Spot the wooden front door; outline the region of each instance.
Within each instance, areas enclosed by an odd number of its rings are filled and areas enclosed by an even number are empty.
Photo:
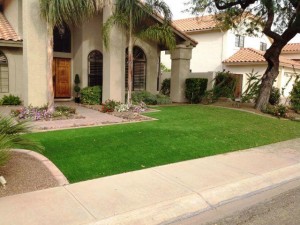
[[[71,59],[58,58],[54,58],[53,63],[53,78],[54,92],[55,98],[70,98],[71,96]]]

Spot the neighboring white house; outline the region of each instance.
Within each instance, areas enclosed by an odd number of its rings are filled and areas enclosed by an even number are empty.
[[[176,27],[183,31],[197,41],[198,45],[193,51],[191,62],[191,73],[206,73],[213,74],[216,72],[224,70],[228,70],[240,78],[240,86],[241,92],[245,90],[245,86],[247,82],[246,74],[254,71],[263,76],[267,66],[267,64],[263,56],[263,52],[271,45],[271,41],[266,35],[252,36],[242,35],[246,32],[234,30],[230,30],[222,31],[218,26],[212,15],[196,18],[191,18],[176,20],[173,22]],[[281,57],[280,70],[280,74],[275,84],[278,88],[285,88],[284,94],[288,95],[291,89],[291,84],[287,89],[285,86],[286,82],[289,78],[290,75],[294,74],[294,69],[300,72],[300,63],[289,59],[300,59],[300,51],[297,51],[298,55],[293,52],[286,58]],[[170,57],[167,52],[161,55],[163,65],[164,64],[170,68]]]

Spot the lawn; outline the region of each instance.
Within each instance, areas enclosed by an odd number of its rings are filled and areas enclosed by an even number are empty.
[[[300,137],[300,123],[260,116],[249,113],[233,110],[207,106],[192,105],[194,106],[180,106],[160,107],[161,112],[150,113],[149,116],[159,119],[159,121],[88,128],[29,134],[35,139],[39,140],[47,149],[42,153],[55,163],[72,183],[80,181],[112,175],[156,166],[171,163],[254,147]]]

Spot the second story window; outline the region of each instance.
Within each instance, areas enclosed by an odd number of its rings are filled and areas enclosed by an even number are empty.
[[[263,42],[260,42],[260,50],[262,51],[266,51],[267,49],[267,44]]]
[[[238,47],[243,48],[244,46],[245,37],[240,35],[236,35],[235,38],[235,47]]]

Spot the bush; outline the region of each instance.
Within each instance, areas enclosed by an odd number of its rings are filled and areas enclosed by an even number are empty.
[[[269,114],[273,115],[277,117],[281,117],[286,118],[288,117],[287,111],[288,113],[288,108],[286,106],[282,105],[271,105],[269,104],[263,112]]]
[[[237,83],[237,79],[228,71],[224,71],[222,72],[218,72],[215,79],[215,84],[213,90],[215,98],[224,97],[230,98],[234,98],[234,95]]]
[[[164,95],[160,94],[158,94],[156,95],[157,101],[157,105],[162,105],[171,104],[172,102],[169,96]]]
[[[296,81],[290,94],[292,108],[298,113],[300,112],[300,80],[298,81]]]
[[[278,105],[280,101],[280,95],[281,97],[280,90],[277,88],[273,87],[271,93],[269,100],[269,103],[272,105]]]
[[[148,105],[166,104],[170,104],[171,102],[170,98],[168,96],[160,94],[153,94],[149,92],[145,91],[140,91],[136,92],[133,92],[132,95],[132,100],[134,104],[139,104],[142,102],[143,102]]]
[[[7,96],[6,94],[0,101],[0,105],[21,105],[22,101],[21,100],[18,96],[15,96],[10,94],[10,95]]]
[[[89,105],[93,105],[100,104],[101,102],[102,95],[102,91],[100,86],[95,86],[93,87],[87,87],[82,89],[80,93],[81,93],[81,103]]]
[[[102,112],[106,113],[107,112],[113,112],[117,106],[118,106],[122,103],[112,100],[108,100],[110,99],[106,100],[104,104],[102,106]]]
[[[162,86],[160,92],[160,93],[167,96],[170,96],[170,91],[171,79],[166,79],[162,82]]]
[[[187,99],[188,99],[190,103],[199,103],[204,95],[205,95],[206,89],[207,89],[208,79],[196,78],[188,78],[190,79],[186,79],[185,85],[186,85],[185,95]]]

